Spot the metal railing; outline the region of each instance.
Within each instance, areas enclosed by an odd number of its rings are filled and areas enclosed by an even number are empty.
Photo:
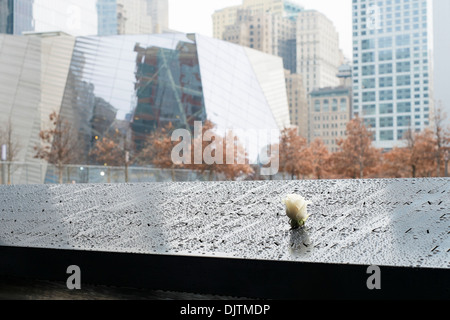
[[[123,167],[95,166],[89,165],[64,165],[62,169],[62,183],[103,183],[146,182],[167,182],[174,181],[181,182],[218,180],[218,177],[214,175],[210,176],[208,171],[203,173],[191,170],[177,169],[172,170],[147,167],[137,167],[131,166],[127,168]],[[56,166],[42,162],[40,163],[0,162],[0,167],[1,183],[14,185],[21,184],[59,184],[59,170]]]

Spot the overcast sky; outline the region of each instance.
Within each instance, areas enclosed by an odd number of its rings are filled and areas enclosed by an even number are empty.
[[[242,0],[169,0],[169,27],[175,30],[188,33],[193,32],[202,34],[208,36],[212,36],[212,15],[214,11],[225,7],[242,4]],[[351,59],[352,55],[352,15],[351,0],[296,0],[294,1],[302,5],[307,9],[314,9],[323,13],[333,21],[340,36],[340,45],[346,57]]]

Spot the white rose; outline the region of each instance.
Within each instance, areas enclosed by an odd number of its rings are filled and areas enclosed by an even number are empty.
[[[291,224],[294,228],[303,226],[307,220],[309,216],[307,212],[307,205],[313,203],[306,200],[300,195],[290,194],[292,195],[287,195],[283,202],[286,206],[286,212],[287,216],[291,219]]]

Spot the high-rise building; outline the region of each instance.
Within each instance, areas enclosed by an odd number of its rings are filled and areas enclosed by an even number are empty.
[[[346,138],[346,127],[348,122],[351,118],[351,87],[341,86],[336,87],[322,88],[314,90],[309,94],[311,110],[310,114],[309,137],[309,142],[319,138],[324,142],[330,152],[334,152],[338,151],[338,146],[336,140],[342,138]]]
[[[117,34],[125,34],[126,28],[125,30],[127,20],[126,13],[124,6],[122,3],[118,3],[117,6]]]
[[[153,33],[162,33],[169,29],[169,17],[168,0],[146,0],[147,4],[147,16],[152,17],[152,25]]]
[[[118,15],[119,17],[117,0],[97,0],[98,25],[98,35],[103,36],[116,35],[118,31]]]
[[[22,32],[30,31],[34,31],[33,22],[33,6],[34,0],[0,0],[0,33],[13,34],[22,34]]]
[[[10,33],[12,32],[7,32],[8,30],[7,25],[8,27],[8,18],[10,10],[9,7],[9,2],[4,0],[0,0],[0,33]]]
[[[270,14],[261,12],[253,13],[251,9],[242,9],[237,11],[237,21],[232,25],[226,27],[223,33],[222,40],[248,47],[270,54],[283,57],[284,68],[294,73],[296,72],[296,55],[295,34],[296,22],[278,15]]]
[[[309,104],[308,133],[308,141],[311,142],[318,138],[322,140],[330,152],[334,152],[338,151],[338,146],[336,140],[346,137],[346,129],[347,123],[352,119],[352,69],[350,65],[346,63],[339,67],[337,77],[339,80],[339,85],[335,87],[320,88],[312,91],[308,96]]]
[[[168,0],[117,0],[117,13],[120,17],[117,28],[120,34],[143,34],[162,33],[169,30],[168,4]]]
[[[331,87],[339,85],[339,80],[336,76],[339,68],[343,62],[343,57],[342,52],[339,47],[339,36],[332,22],[323,14],[314,10],[307,10],[298,13],[297,23],[296,38],[297,72],[303,75],[303,82],[307,91],[310,92],[314,89],[327,87]]]
[[[340,83],[336,76],[339,67],[345,61],[339,46],[339,36],[331,20],[321,13],[314,10],[306,10],[292,2],[277,0],[244,0],[243,5],[226,8],[215,12],[213,16],[214,28],[214,36],[227,41],[254,48],[270,54],[277,55],[283,58],[285,68],[292,73],[299,73],[303,75],[303,83],[308,93],[315,88],[336,86]]]
[[[352,5],[353,9],[353,60],[353,86],[353,113],[363,118],[367,126],[371,127],[374,132],[374,146],[388,150],[396,146],[401,146],[405,132],[411,129],[417,131],[423,130],[430,125],[433,110],[431,57],[432,24],[430,20],[430,9],[431,1],[419,0],[382,0],[378,1],[360,0],[354,0]]]
[[[0,0],[0,33],[19,35],[32,32],[63,32],[75,36],[82,36],[97,35],[104,36],[120,34],[145,34],[160,33],[168,31],[168,0],[39,0]]]
[[[97,25],[98,25],[96,2],[91,0],[61,0],[57,1],[47,0],[0,0],[0,33],[19,35],[29,32],[52,32],[61,31],[75,36],[84,35],[95,35],[98,31]]]
[[[450,40],[449,36],[450,24],[450,1],[446,0],[434,0],[433,6],[434,36],[434,45],[433,49],[434,53],[434,60],[433,64],[434,76],[434,96],[436,103],[436,108],[441,107],[447,114],[447,125],[450,125],[450,91],[448,87],[448,78],[450,74]]]
[[[304,138],[308,139],[308,131],[309,125],[308,120],[308,113],[309,115],[308,106],[307,94],[303,84],[303,78],[300,74],[292,73],[285,69],[286,88],[287,92],[291,124],[292,126],[296,126],[298,129],[298,134]]]
[[[343,64],[344,58],[339,46],[339,36],[332,22],[322,13],[312,10],[304,10],[302,6],[290,1],[276,0],[243,0],[243,4],[216,11],[213,16],[214,28],[214,36],[223,40],[259,50],[272,55],[282,57],[286,75],[287,94],[290,102],[291,124],[298,127],[300,135],[308,137],[309,110],[307,94],[317,88],[338,86],[340,82],[337,76],[339,67]]]
[[[223,39],[223,34],[227,26],[230,26],[235,24],[237,20],[237,14],[238,10],[244,9],[241,4],[237,6],[227,7],[220,10],[216,10],[212,16],[213,22],[213,37],[217,39]]]
[[[153,26],[152,17],[148,15],[147,4],[147,0],[117,0],[118,5],[124,6],[122,13],[125,18],[120,22],[124,24],[117,28],[124,31],[123,35],[124,34],[149,34],[153,33]]]

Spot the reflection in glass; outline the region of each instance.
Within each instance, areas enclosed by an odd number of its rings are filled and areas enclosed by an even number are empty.
[[[207,118],[216,124],[219,130],[280,130],[274,115],[282,120],[284,115],[289,122],[287,101],[277,100],[275,106],[270,105],[271,99],[264,90],[274,93],[273,88],[280,88],[280,95],[285,94],[284,86],[280,86],[275,77],[266,75],[263,68],[267,68],[263,59],[276,59],[266,55],[260,56],[258,51],[247,52],[242,47],[221,41],[192,34],[157,34],[153,35],[126,35],[103,37],[78,37],[76,40],[60,114],[69,119],[78,131],[83,163],[94,164],[89,155],[96,141],[109,134],[121,130],[139,152],[146,138],[156,128],[172,123],[175,128],[184,128],[193,131],[195,121],[205,121]],[[284,84],[284,74],[281,61],[279,71],[283,78],[279,82]],[[255,73],[259,67],[263,72]]]
[[[203,97],[198,57],[196,47],[192,42],[179,42],[175,50],[151,46],[147,47],[136,45],[135,49],[137,53],[136,62],[136,87],[137,105],[134,111],[132,128],[134,141],[138,149],[142,146],[142,142],[149,133],[157,128],[171,123],[178,128],[194,129],[194,122],[207,120]]]

